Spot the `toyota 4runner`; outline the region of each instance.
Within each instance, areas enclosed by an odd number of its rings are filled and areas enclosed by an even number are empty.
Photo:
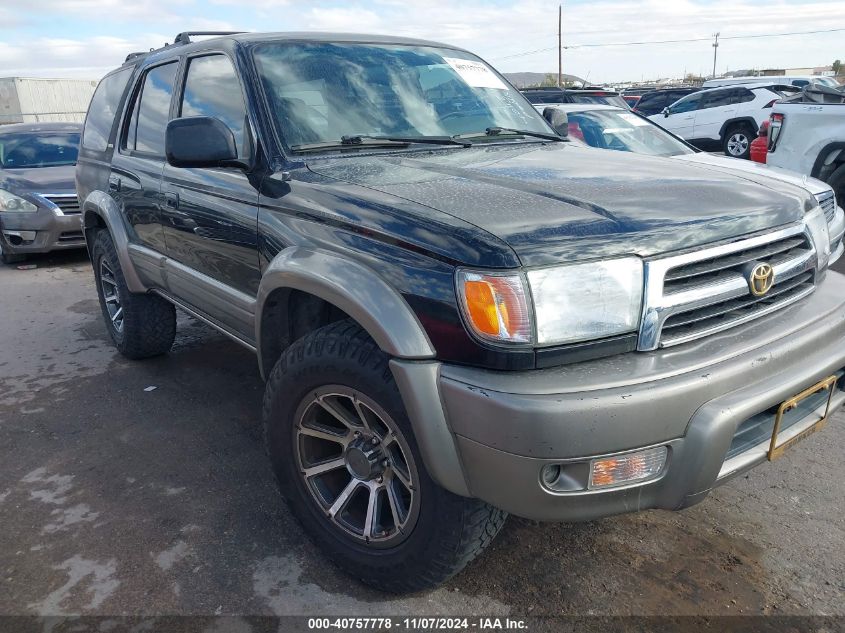
[[[827,269],[842,252],[843,210],[827,213],[805,189],[749,172],[734,175],[710,166],[587,148],[566,140],[498,72],[467,51],[443,44],[394,37],[295,34],[225,34],[199,42],[182,33],[169,47],[129,56],[125,64],[101,80],[86,118],[77,171],[78,192],[103,318],[116,347],[134,360],[168,352],[175,338],[175,305],[255,352],[266,386],[263,412],[266,446],[284,496],[307,532],[341,567],[372,585],[397,593],[435,586],[461,569],[494,538],[509,513],[538,520],[577,521],[654,508],[677,510],[699,502],[717,485],[778,454],[822,425],[845,398],[838,382],[845,366],[845,278]]]

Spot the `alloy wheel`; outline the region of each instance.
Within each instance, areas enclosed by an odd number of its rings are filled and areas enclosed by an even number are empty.
[[[122,333],[124,325],[124,314],[119,295],[114,273],[104,257],[100,261],[100,283],[103,297],[112,326],[117,333]]]
[[[730,155],[737,157],[744,155],[748,151],[749,145],[749,139],[744,133],[734,133],[728,140],[727,147]]]
[[[297,466],[307,490],[329,522],[348,536],[369,546],[379,548],[395,546],[410,535],[419,513],[420,497],[418,470],[409,446],[400,429],[387,413],[368,397],[345,386],[331,385],[310,393],[299,406],[294,429]]]

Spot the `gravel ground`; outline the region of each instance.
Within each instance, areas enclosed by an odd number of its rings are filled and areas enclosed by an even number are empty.
[[[178,615],[392,614],[579,615],[845,614],[845,480],[842,476],[845,417],[840,411],[826,430],[804,441],[784,457],[722,487],[701,504],[680,513],[654,511],[583,524],[537,524],[512,518],[490,550],[445,586],[435,591],[402,598],[375,593],[344,576],[311,544],[279,498],[262,446],[259,420],[262,384],[252,355],[201,324],[182,316],[173,353],[144,363],[121,359],[107,341],[86,256],[76,253],[36,258],[34,271],[0,266],[0,563],[0,615]]]

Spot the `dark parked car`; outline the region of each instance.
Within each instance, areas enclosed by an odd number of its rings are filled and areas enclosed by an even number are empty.
[[[690,87],[683,88],[670,88],[655,90],[646,93],[642,95],[637,103],[634,107],[635,110],[646,116],[654,115],[659,113],[679,99],[700,90],[700,88]]]
[[[492,541],[509,513],[540,520],[575,521],[652,508],[675,510],[700,502],[717,485],[780,454],[797,439],[820,428],[825,403],[836,409],[845,399],[837,381],[845,366],[845,278],[827,269],[833,243],[823,209],[801,188],[665,158],[599,150],[564,140],[493,68],[466,50],[443,44],[390,36],[292,33],[228,35],[193,43],[185,33],[167,48],[136,55],[103,79],[93,98],[84,128],[76,179],[98,295],[108,333],[123,355],[137,359],[166,353],[174,342],[177,305],[255,352],[266,387],[262,414],[267,448],[278,481],[294,515],[330,560],[377,588],[401,593],[434,586],[455,574]]]
[[[81,129],[81,125],[60,123],[36,123],[0,126],[0,247],[3,262],[8,264],[24,260],[27,254],[39,253],[85,246],[82,230],[82,218],[73,181]]]
[[[520,91],[533,105],[575,103],[590,103],[612,105],[622,107],[628,107],[627,103],[621,97],[618,92],[601,89],[563,89],[551,87],[552,88],[541,88],[525,89]]]

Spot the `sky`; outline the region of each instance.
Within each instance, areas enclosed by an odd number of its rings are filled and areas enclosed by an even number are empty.
[[[346,2],[315,0],[0,0],[0,76],[72,77],[98,79],[109,70],[121,64],[127,53],[159,46],[185,30],[308,31],[313,30],[402,35],[436,40],[468,48],[503,72],[557,72],[557,2],[490,0],[353,0]],[[592,83],[628,81],[711,73],[713,62],[712,34],[719,32],[725,37],[845,28],[845,1],[841,0],[564,0],[563,28],[564,50],[563,71],[586,78]],[[718,51],[718,72],[746,68],[788,68],[830,65],[836,58],[845,61],[845,30],[833,33],[757,39],[722,39]],[[690,39],[709,38],[705,41],[656,45],[581,47],[577,45]]]

